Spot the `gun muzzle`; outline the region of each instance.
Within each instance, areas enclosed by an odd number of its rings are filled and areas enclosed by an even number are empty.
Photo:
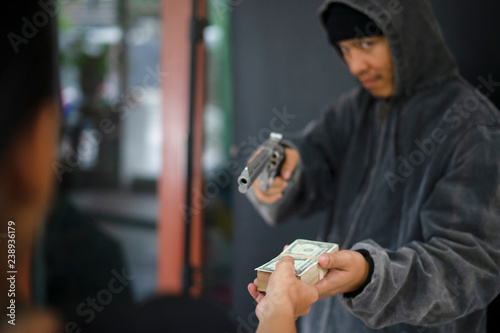
[[[260,151],[245,168],[238,179],[238,183],[239,185],[238,189],[240,193],[246,193],[253,183],[258,177],[269,162],[268,152],[264,149],[261,149]]]

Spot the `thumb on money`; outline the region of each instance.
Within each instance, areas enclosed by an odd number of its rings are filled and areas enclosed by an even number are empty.
[[[368,277],[369,265],[365,258],[359,252],[348,250],[344,250],[336,253],[319,255],[319,264],[323,267],[329,269],[329,271],[325,277],[314,285],[318,290],[320,299],[336,295],[342,293],[357,291],[364,283]]]

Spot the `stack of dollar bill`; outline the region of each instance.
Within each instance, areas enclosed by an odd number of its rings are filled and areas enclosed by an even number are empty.
[[[278,261],[284,256],[293,256],[295,263],[295,274],[297,278],[309,284],[313,284],[322,279],[327,272],[327,269],[321,267],[318,262],[318,257],[324,253],[333,253],[338,252],[338,245],[334,243],[321,242],[302,239],[297,239],[285,250],[281,254],[265,264],[255,269],[257,272],[257,291],[266,291],[269,277],[274,270]]]

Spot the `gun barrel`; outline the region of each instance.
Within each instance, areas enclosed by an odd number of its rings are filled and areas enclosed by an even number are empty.
[[[269,163],[271,159],[268,149],[264,148],[260,150],[260,151],[245,168],[238,179],[238,183],[239,185],[238,189],[240,193],[246,193],[253,183],[258,177],[263,170]]]

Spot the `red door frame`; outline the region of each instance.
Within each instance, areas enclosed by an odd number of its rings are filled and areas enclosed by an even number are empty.
[[[163,135],[163,164],[159,184],[160,215],[158,228],[159,238],[158,288],[160,293],[178,294],[182,292],[182,275],[184,259],[184,235],[186,186],[187,136],[189,105],[190,24],[191,20],[192,0],[162,0],[162,32],[161,71],[165,77],[162,83]],[[201,274],[203,245],[203,230],[202,217],[204,200],[200,195],[203,191],[201,160],[203,142],[202,111],[204,103],[205,59],[204,47],[201,42],[197,48],[197,68],[195,126],[194,131],[193,192],[190,262],[193,268],[193,286],[189,292],[194,296],[200,296],[202,289],[202,278]],[[199,0],[199,18],[205,17],[205,0]]]

